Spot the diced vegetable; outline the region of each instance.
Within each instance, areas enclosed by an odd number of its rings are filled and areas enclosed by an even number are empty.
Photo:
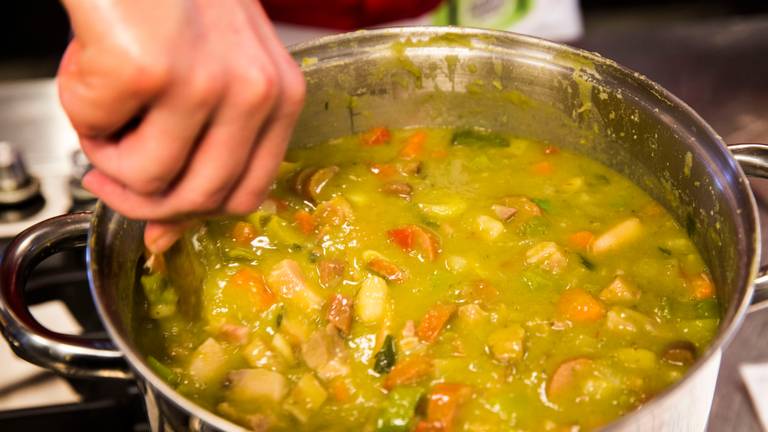
[[[341,377],[337,377],[328,383],[328,389],[331,395],[336,401],[340,402],[345,403],[350,401],[352,395],[352,391],[351,386],[347,383],[345,379]]]
[[[396,360],[396,351],[394,338],[390,335],[387,335],[383,344],[379,352],[375,355],[374,360],[373,370],[380,374],[386,374],[394,367]]]
[[[417,225],[407,225],[400,228],[389,230],[387,234],[391,241],[392,241],[402,249],[407,252],[415,252],[419,258],[428,261],[433,261],[438,255],[440,251],[439,241],[436,235],[427,229]]]
[[[451,141],[452,145],[472,147],[487,147],[491,148],[496,147],[505,147],[509,146],[509,140],[500,134],[483,129],[477,128],[465,129],[456,131],[453,135]]]
[[[416,332],[420,340],[429,343],[434,342],[437,338],[442,330],[457,308],[455,304],[438,304],[428,311],[417,327]]]
[[[256,238],[258,234],[256,227],[252,223],[241,221],[237,221],[233,227],[232,232],[232,237],[235,242],[241,245],[245,246],[249,246],[252,240]]]
[[[429,358],[422,356],[414,356],[398,362],[385,378],[383,383],[384,389],[391,390],[398,386],[415,384],[428,376],[432,373],[432,362]]]
[[[301,232],[305,234],[311,234],[315,227],[315,222],[313,216],[308,212],[304,210],[299,210],[294,214],[294,218]]]
[[[267,280],[268,284],[278,295],[295,303],[299,306],[308,310],[313,310],[320,309],[323,303],[322,299],[309,285],[305,278],[301,269],[296,261],[289,259],[284,259],[274,266],[268,276]]]
[[[321,259],[316,266],[317,268],[318,278],[321,285],[326,288],[332,288],[338,286],[342,281],[345,270],[345,264],[343,261],[336,259]]]
[[[226,398],[230,401],[237,403],[248,403],[253,404],[265,400],[276,402],[280,401],[286,395],[288,388],[288,383],[284,376],[280,373],[265,369],[241,369],[233,371],[228,374],[228,382]]]
[[[254,307],[260,311],[267,310],[276,300],[274,295],[266,283],[263,276],[256,270],[250,267],[241,267],[227,282],[221,291],[220,296],[231,311],[242,316],[250,314]]]
[[[574,384],[578,375],[584,371],[592,367],[593,362],[590,358],[579,357],[563,361],[552,374],[548,382],[547,389],[547,394],[550,399],[555,399],[572,387]]]
[[[147,363],[155,373],[159,376],[164,380],[176,386],[179,383],[180,379],[179,375],[170,368],[161,362],[153,356],[146,356]]]
[[[485,215],[481,215],[476,218],[475,224],[477,232],[487,241],[491,241],[495,239],[504,232],[504,225],[499,221],[491,217]]]
[[[383,317],[388,300],[388,289],[386,281],[380,277],[373,275],[369,275],[363,281],[356,297],[355,304],[355,316],[362,322],[366,324],[374,324],[380,322]]]
[[[630,305],[636,303],[641,298],[641,291],[623,277],[621,276],[616,276],[609,286],[602,290],[599,295],[600,299],[607,303],[614,304],[621,304]]]
[[[354,219],[354,213],[350,204],[342,196],[338,196],[326,201],[320,203],[315,210],[314,214],[316,225],[320,227],[338,227]]]
[[[558,300],[557,307],[558,315],[563,318],[575,322],[580,323],[593,322],[599,320],[605,316],[605,310],[601,303],[586,291],[580,288],[570,288],[563,292]]]
[[[446,219],[455,217],[463,213],[467,207],[466,201],[452,197],[446,197],[439,202],[431,203],[420,203],[417,205],[419,209],[424,215],[438,219]]]
[[[695,363],[697,350],[695,345],[688,341],[683,340],[671,343],[665,348],[662,355],[662,359],[672,364],[680,366],[689,366]]]
[[[352,300],[340,294],[336,294],[331,300],[328,307],[326,316],[329,322],[335,327],[344,335],[348,335],[352,324]]]
[[[524,348],[525,330],[519,325],[510,325],[508,327],[494,331],[488,338],[488,345],[493,356],[496,360],[506,364],[521,359],[524,353]]]
[[[693,298],[697,300],[704,300],[712,298],[715,296],[715,287],[711,280],[706,273],[701,273],[693,277],[686,278],[686,282],[689,290]]]
[[[461,405],[467,401],[472,395],[472,390],[470,386],[462,384],[450,383],[441,383],[432,387],[427,397],[426,419],[419,422],[415,430],[418,432],[433,431],[450,432],[454,430],[454,422],[458,411]]]
[[[190,363],[188,367],[188,371],[192,378],[199,383],[206,385],[211,385],[223,379],[226,374],[229,364],[228,360],[229,356],[222,346],[212,338],[208,338],[193,352]]]
[[[498,300],[499,294],[498,288],[493,284],[486,280],[479,279],[470,283],[472,299],[481,301],[485,305],[492,305]]]
[[[269,239],[286,245],[295,244],[300,244],[305,241],[305,238],[294,229],[287,221],[276,215],[268,216],[268,220],[264,227],[264,232]]]
[[[499,205],[516,209],[516,219],[522,217],[525,219],[535,216],[541,216],[542,212],[540,207],[529,198],[522,196],[509,196],[501,199],[498,204]]]
[[[526,263],[533,265],[537,265],[543,269],[555,274],[557,274],[563,271],[567,265],[568,261],[562,248],[553,242],[540,242],[526,252]]]
[[[294,364],[296,360],[293,350],[290,344],[281,333],[276,333],[272,339],[272,348],[282,356],[285,361],[289,364]]]
[[[382,405],[376,424],[376,432],[405,432],[410,431],[413,426],[416,407],[423,393],[421,389],[417,387],[398,387],[389,392],[387,399]]]
[[[397,172],[404,176],[412,176],[420,174],[422,166],[422,162],[415,160],[407,160],[403,161],[398,161],[394,166]]]
[[[384,164],[376,163],[372,163],[369,167],[370,171],[374,174],[384,179],[389,178],[393,176],[397,173],[397,169],[395,165],[391,164],[383,163]]]
[[[310,414],[314,411],[321,407],[327,398],[328,394],[320,382],[315,377],[312,373],[307,373],[301,377],[284,405],[285,409],[289,411],[301,421],[306,422]]]
[[[569,236],[568,241],[571,246],[579,250],[588,250],[588,249],[594,238],[594,234],[589,231],[579,231]]]
[[[283,364],[282,359],[278,357],[276,353],[272,351],[262,339],[258,337],[254,337],[248,345],[246,345],[241,353],[249,365],[254,368],[264,368],[274,370],[279,370]]]
[[[404,145],[400,151],[399,155],[401,158],[408,159],[418,158],[423,152],[424,143],[427,137],[426,133],[423,131],[416,131],[407,138]]]
[[[460,256],[452,255],[445,258],[445,263],[446,269],[454,273],[459,273],[463,271],[467,268],[468,262],[465,258]]]
[[[371,147],[386,144],[391,140],[391,134],[388,128],[384,127],[374,127],[360,135],[360,141],[363,146]]]
[[[632,217],[616,225],[596,238],[592,244],[591,251],[595,254],[601,254],[624,246],[639,238],[643,230],[642,224],[638,218]]]
[[[553,145],[547,145],[544,149],[544,154],[548,155],[552,155],[557,154],[560,152],[559,148]]]

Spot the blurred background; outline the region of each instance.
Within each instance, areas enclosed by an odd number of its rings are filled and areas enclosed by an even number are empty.
[[[493,27],[534,34],[597,52],[643,74],[670,90],[700,113],[728,143],[768,142],[768,0],[495,0],[453,0],[452,7],[444,5],[437,10],[421,11],[397,24],[419,23],[424,24],[456,22],[467,25]],[[69,210],[78,198],[71,172],[79,161],[70,159],[77,143],[57,105],[52,78],[71,34],[66,15],[57,0],[0,0],[0,140],[12,141],[23,154],[32,174],[42,177],[46,210],[55,204],[54,214]],[[27,430],[77,430],[85,422],[92,427],[101,424],[114,430],[146,430],[133,416],[143,410],[135,400],[135,390],[107,389],[84,382],[54,383],[50,375],[29,365],[11,365],[6,361],[14,356],[0,342],[0,428],[4,431]],[[768,309],[750,315],[724,357],[709,426],[710,431],[758,431],[762,429],[738,368],[745,363],[768,363]],[[82,312],[93,308],[88,303],[83,275],[68,266],[66,273],[57,272],[54,279],[37,281],[32,294],[41,303],[64,292],[69,310],[76,309],[77,321],[67,317],[65,325],[73,331],[100,332],[96,315]],[[292,1],[263,0],[283,22],[278,23],[278,32],[286,44],[337,31],[355,24],[333,22],[334,29],[317,27],[311,17],[284,6]],[[0,239],[12,235],[19,226],[0,219]],[[768,202],[768,186],[756,180],[756,193],[760,202]],[[46,313],[60,324],[67,310],[53,308]],[[30,409],[34,405],[75,403],[64,408]],[[44,396],[27,391],[35,388]],[[51,429],[51,417],[58,426]]]

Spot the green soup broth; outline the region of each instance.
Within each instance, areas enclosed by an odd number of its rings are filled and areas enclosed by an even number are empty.
[[[211,220],[190,231],[168,254],[149,258],[135,325],[140,346],[156,373],[198,404],[252,430],[477,431],[593,430],[634,409],[680,378],[716,335],[720,310],[708,271],[692,242],[667,211],[631,182],[602,164],[558,147],[479,130],[423,129],[394,130],[380,128],[289,152],[269,196],[259,210],[247,216]]]

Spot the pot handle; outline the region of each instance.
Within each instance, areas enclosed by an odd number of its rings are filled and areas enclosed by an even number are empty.
[[[30,272],[43,260],[59,251],[84,248],[86,244],[92,213],[83,212],[64,215],[46,220],[31,227],[19,234],[6,248],[0,267],[0,328],[15,353],[27,361],[66,376],[79,377],[94,377],[127,379],[132,377],[121,352],[117,350],[108,338],[92,338],[55,332],[41,325],[31,314],[26,303],[24,292]]]
[[[739,144],[729,146],[729,149],[744,171],[746,175],[759,178],[768,179],[768,144],[748,143],[750,144]],[[760,268],[758,275],[754,282],[755,292],[752,301],[752,305],[750,311],[761,309],[768,307],[768,264]]]

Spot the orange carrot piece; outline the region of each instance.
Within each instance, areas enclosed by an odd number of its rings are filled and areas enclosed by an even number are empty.
[[[240,269],[228,280],[227,285],[243,291],[253,297],[253,302],[259,310],[265,310],[275,303],[276,299],[274,295],[267,285],[262,274],[255,270],[249,267],[244,267]]]
[[[560,149],[557,147],[553,145],[549,145],[544,148],[544,154],[548,155],[552,155],[556,154],[560,152]]]
[[[703,300],[713,298],[715,295],[715,289],[714,285],[706,273],[702,273],[688,280],[688,285],[694,298],[698,300]]]
[[[428,230],[417,225],[407,225],[402,227],[390,230],[387,233],[388,237],[397,245],[406,252],[417,252],[421,258],[428,261],[432,261],[436,258],[440,251],[439,241],[435,234]]]
[[[594,234],[589,231],[578,231],[569,236],[568,240],[571,245],[576,248],[583,250],[587,249],[594,238]]]
[[[431,153],[431,157],[435,159],[440,159],[445,158],[448,154],[447,150],[443,149],[440,149],[436,150]]]
[[[419,157],[422,153],[424,144],[427,137],[426,133],[422,131],[417,131],[412,134],[406,139],[405,144],[401,150],[399,154],[400,157],[406,159],[411,159]]]
[[[330,381],[329,386],[330,393],[335,400],[343,403],[348,402],[351,398],[351,392],[349,387],[342,377],[338,377]]]
[[[390,390],[399,385],[405,385],[414,384],[432,373],[432,363],[429,358],[421,356],[416,356],[397,363],[391,370],[384,380],[383,385],[385,389]]]
[[[315,221],[313,216],[308,212],[304,210],[299,210],[294,214],[294,218],[299,228],[303,233],[308,235],[314,230],[315,226]]]
[[[234,241],[239,244],[245,246],[250,245],[251,241],[256,238],[258,234],[255,226],[251,223],[242,221],[238,221],[234,226],[231,234]]]
[[[470,386],[464,384],[446,383],[440,383],[432,387],[427,397],[427,406],[426,410],[427,416],[426,421],[422,420],[416,430],[450,432],[454,429],[454,421],[458,410],[461,404],[465,403],[471,396],[472,390]]]
[[[605,310],[602,304],[589,293],[581,288],[571,288],[562,293],[558,301],[557,306],[558,315],[563,318],[576,322],[592,322],[601,319],[605,314]]]
[[[549,175],[553,172],[553,168],[552,164],[548,161],[542,161],[531,166],[534,173],[538,175]]]
[[[389,130],[385,127],[375,127],[361,134],[360,137],[362,145],[370,147],[373,146],[377,146],[385,144],[389,142],[391,138],[391,134]]]
[[[455,304],[449,304],[447,305],[436,305],[426,313],[424,317],[418,325],[416,332],[419,339],[430,344],[435,341],[446,324],[457,308]]]

